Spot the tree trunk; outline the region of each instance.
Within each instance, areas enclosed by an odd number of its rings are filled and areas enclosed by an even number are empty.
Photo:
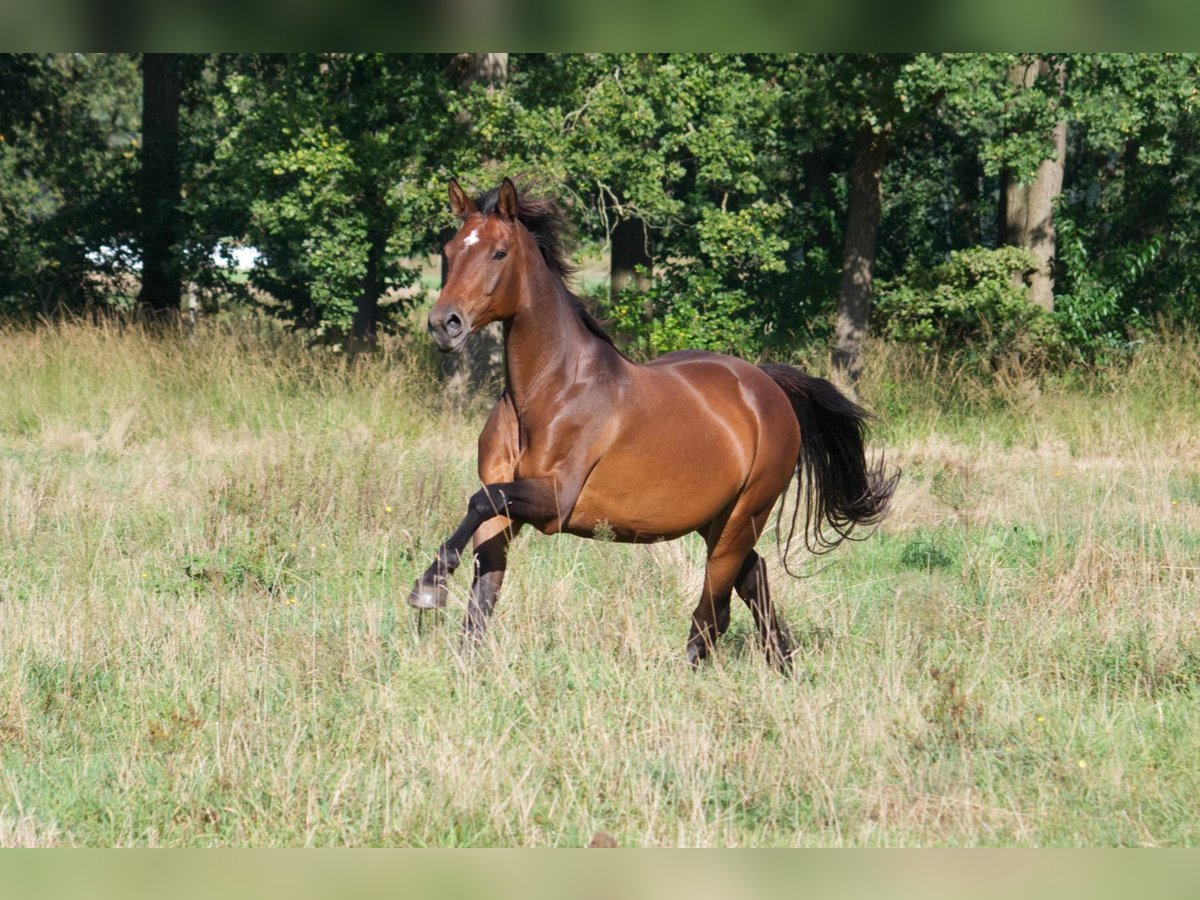
[[[451,72],[459,81],[462,86],[467,87],[478,82],[485,82],[490,85],[502,85],[507,82],[509,53],[457,53],[450,63]]]
[[[376,330],[379,318],[378,307],[383,291],[383,281],[381,274],[386,250],[387,232],[383,222],[374,216],[369,225],[369,240],[366,272],[364,276],[362,290],[356,300],[356,308],[352,322],[349,348],[351,353],[370,351],[376,349]]]
[[[635,267],[642,266],[648,274],[653,263],[649,250],[649,234],[645,221],[636,217],[619,220],[613,229],[611,236],[610,281],[610,299],[615,301],[621,292],[631,286],[643,291],[649,288],[650,278],[637,272]]]
[[[1054,266],[1056,254],[1056,232],[1054,220],[1054,207],[1062,191],[1066,154],[1066,120],[1060,118],[1053,127],[1052,138],[1055,152],[1053,157],[1042,162],[1028,192],[1027,219],[1028,246],[1034,257],[1036,267],[1031,277],[1030,301],[1049,312],[1054,309]],[[1057,94],[1061,98],[1065,84],[1066,68],[1060,62],[1054,73],[1057,84]]]
[[[998,218],[998,243],[1003,245],[1026,246],[1026,232],[1028,185],[1019,182],[1010,167],[1005,167],[1001,173],[1000,210]],[[1009,83],[1021,91],[1032,87],[1036,80],[1038,72],[1038,65],[1036,61],[1021,61],[1009,67],[1007,75]]]
[[[834,374],[850,387],[858,381],[862,368],[862,355],[868,328],[877,232],[881,217],[881,180],[885,161],[889,126],[877,132],[869,126],[864,126],[858,135],[855,159],[850,172],[850,188],[841,282],[839,294],[836,327],[836,343],[832,358]]]
[[[1027,248],[1034,257],[1034,268],[1028,275],[1030,301],[1048,311],[1053,309],[1054,263],[1056,251],[1056,232],[1054,222],[1054,206],[1062,190],[1066,153],[1066,121],[1060,118],[1055,124],[1051,135],[1055,156],[1042,161],[1032,182],[1021,184],[1006,170],[1002,183],[1001,216],[1003,243]],[[1057,83],[1057,97],[1061,98],[1065,85],[1066,69],[1061,63],[1052,71],[1048,61],[1042,59],[1010,66],[1009,81],[1023,89],[1031,88],[1038,77],[1053,75]]]
[[[180,55],[146,53],[143,58],[143,118],[141,160],[141,223],[142,283],[138,299],[139,305],[153,317],[160,320],[175,317],[180,309],[181,287],[177,244],[181,236],[180,208],[181,180],[179,155]]]
[[[467,395],[502,383],[504,369],[502,324],[497,322],[486,326],[469,339],[461,352],[445,358],[443,368],[449,392],[463,399]],[[489,87],[505,85],[508,75],[508,53],[458,53],[452,60],[449,68],[464,88],[476,83],[486,83]],[[461,112],[457,120],[460,125],[470,125],[469,116]],[[447,274],[446,259],[442,256],[442,283],[444,287]]]

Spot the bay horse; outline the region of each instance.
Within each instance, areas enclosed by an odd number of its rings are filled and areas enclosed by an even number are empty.
[[[754,549],[774,506],[794,476],[804,479],[792,516],[792,529],[803,492],[805,545],[815,552],[835,546],[857,526],[876,524],[885,514],[898,477],[866,464],[863,435],[869,415],[828,382],[784,365],[757,365],[715,352],[678,351],[639,365],[621,353],[566,285],[565,215],[550,199],[522,197],[507,177],[499,187],[472,201],[454,179],[449,184],[450,208],[462,225],[445,247],[449,275],[428,318],[428,330],[441,352],[458,352],[471,334],[495,320],[503,323],[506,386],[478,438],[478,473],[483,486],[469,500],[466,515],[410,592],[408,603],[418,609],[440,608],[447,602],[447,582],[473,537],[474,575],[463,628],[466,638],[481,637],[501,589],[510,539],[526,523],[546,534],[561,533],[631,542],[656,542],[698,532],[707,544],[706,573],[686,645],[688,663],[696,667],[729,625],[731,592],[735,589],[749,607],[770,665],[786,672],[792,650],[772,606],[764,562]]]

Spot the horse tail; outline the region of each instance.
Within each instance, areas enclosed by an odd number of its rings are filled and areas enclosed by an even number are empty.
[[[788,552],[795,533],[799,508],[803,499],[805,547],[814,554],[827,552],[845,539],[860,539],[869,535],[851,536],[855,527],[876,525],[887,514],[900,473],[885,474],[883,455],[872,465],[867,464],[864,447],[867,425],[873,416],[841,393],[835,386],[825,379],[809,376],[791,366],[770,364],[759,367],[784,391],[791,403],[801,430],[801,444],[796,466],[796,475],[800,485],[793,508],[789,532],[783,551],[783,562],[786,570]],[[785,503],[781,502],[776,523],[777,541]]]

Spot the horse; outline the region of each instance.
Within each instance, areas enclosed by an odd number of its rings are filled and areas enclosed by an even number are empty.
[[[698,532],[707,545],[705,578],[686,644],[687,661],[695,668],[730,624],[731,593],[735,590],[748,606],[769,664],[787,673],[793,651],[772,604],[764,561],[754,550],[775,505],[794,477],[799,480],[788,539],[789,546],[803,497],[805,544],[816,553],[833,547],[858,527],[873,525],[885,516],[899,473],[885,478],[882,460],[869,468],[863,448],[869,414],[828,382],[785,365],[756,365],[735,357],[696,350],[672,352],[640,365],[623,354],[565,283],[571,272],[565,250],[566,217],[552,199],[522,196],[507,177],[501,185],[472,201],[455,179],[449,182],[450,209],[462,224],[444,249],[449,272],[427,322],[429,335],[444,354],[460,351],[470,335],[492,322],[502,322],[506,384],[478,439],[478,472],[482,487],[470,497],[464,518],[413,586],[407,602],[421,611],[446,605],[447,583],[472,540],[474,572],[463,628],[464,640],[482,637],[502,586],[510,541],[525,524],[543,532],[648,544]]]

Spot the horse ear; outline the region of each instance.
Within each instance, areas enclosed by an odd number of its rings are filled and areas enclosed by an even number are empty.
[[[451,211],[458,219],[463,219],[478,211],[476,204],[462,189],[456,179],[451,179],[449,186],[449,198]]]
[[[517,218],[518,210],[518,200],[516,188],[511,180],[505,176],[499,191],[496,208],[498,213],[506,220],[513,221]]]

